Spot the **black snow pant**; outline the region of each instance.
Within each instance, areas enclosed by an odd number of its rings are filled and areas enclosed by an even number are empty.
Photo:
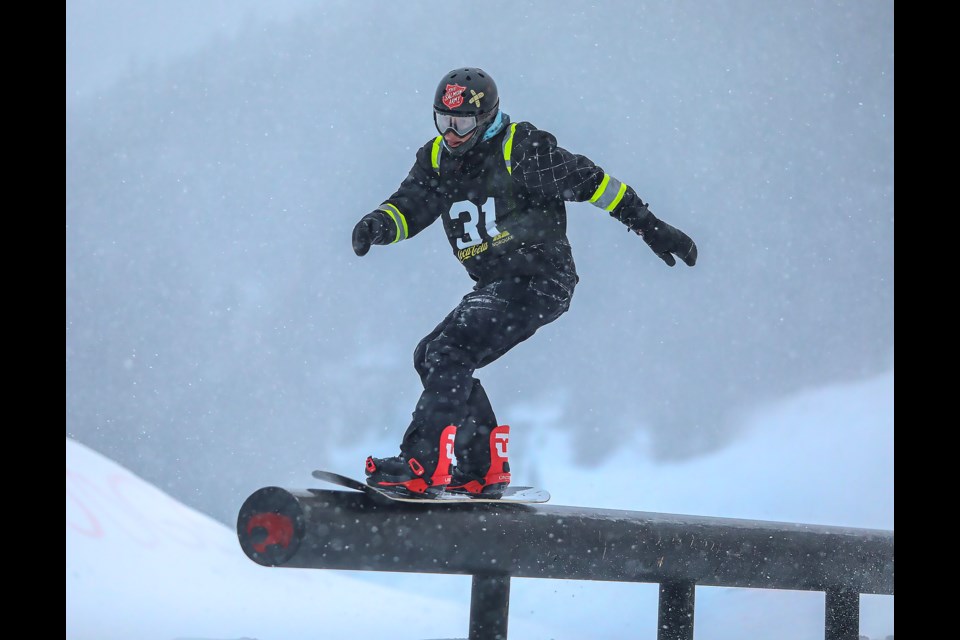
[[[576,275],[563,273],[553,276],[532,276],[512,277],[474,288],[415,348],[414,364],[424,386],[400,448],[405,456],[417,458],[429,474],[435,469],[439,458],[440,433],[450,424],[458,427],[455,452],[459,469],[467,474],[483,476],[490,466],[489,434],[498,424],[489,400],[479,380],[473,377],[475,371],[495,361],[516,345],[530,338],[541,327],[555,320],[568,310],[576,282]]]

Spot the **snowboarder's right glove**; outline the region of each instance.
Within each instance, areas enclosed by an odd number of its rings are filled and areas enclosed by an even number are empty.
[[[368,252],[372,244],[388,244],[393,223],[385,213],[379,210],[375,210],[362,218],[355,226],[352,235],[352,243],[355,254],[362,257]]]

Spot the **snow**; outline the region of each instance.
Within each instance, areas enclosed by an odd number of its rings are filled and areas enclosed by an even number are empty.
[[[307,638],[385,637],[413,639],[467,637],[470,579],[463,576],[318,571],[260,567],[242,554],[234,530],[170,498],[167,494],[96,452],[67,437],[66,635],[69,640],[153,639],[162,640],[254,638],[264,640]],[[572,448],[559,435],[549,433],[549,411],[524,417],[525,431],[515,426],[511,451],[517,484],[535,482],[553,493],[553,503],[648,511],[872,528],[893,529],[893,417],[894,377],[892,371],[862,382],[810,390],[759,411],[747,420],[751,431],[734,444],[710,456],[672,464],[657,464],[636,452],[642,443],[627,442],[600,468],[573,466]],[[657,585],[550,580],[514,579],[511,583],[509,638],[579,639],[588,638],[655,637]],[[696,640],[732,640],[736,638],[818,639],[823,637],[823,593],[698,587],[696,598]],[[894,634],[893,596],[861,596],[861,634],[875,640]],[[343,453],[343,472],[354,473],[360,451],[382,443],[361,443]],[[301,487],[317,486],[305,468]]]

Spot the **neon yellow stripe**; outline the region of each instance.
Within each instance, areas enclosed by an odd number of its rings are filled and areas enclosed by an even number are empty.
[[[510,133],[504,145],[503,153],[508,173],[512,175],[512,168],[511,161],[513,140],[517,124],[515,123],[510,126]]]
[[[603,194],[609,182],[610,178],[609,174],[605,174],[600,184],[593,195],[588,202],[595,203]]]
[[[617,194],[613,201],[610,205],[606,207],[606,211],[612,211],[619,203],[623,197],[625,193],[627,186],[625,183],[621,183]]]
[[[395,239],[392,243],[398,242],[400,238],[400,224],[393,212],[389,210],[385,207],[381,207],[380,211],[383,211],[389,215],[393,220],[395,224],[397,231]]]
[[[387,206],[394,210],[399,217],[402,224],[402,229],[403,231],[401,239],[405,239],[409,237],[409,231],[407,222],[405,217],[396,206],[390,203],[386,203],[386,207]],[[399,231],[399,225],[398,228]]]
[[[388,214],[394,222],[397,230],[395,239],[391,242],[395,243],[403,239],[405,239],[409,236],[407,223],[405,218],[398,208],[390,203],[384,203],[380,208],[380,210]]]
[[[439,157],[441,149],[442,136],[437,136],[434,140],[431,155],[431,160],[432,166],[435,171],[439,173]]]

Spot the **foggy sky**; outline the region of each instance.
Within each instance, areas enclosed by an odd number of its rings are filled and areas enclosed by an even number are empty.
[[[229,521],[238,477],[323,466],[336,445],[373,430],[402,434],[420,389],[412,364],[412,350],[473,284],[451,255],[439,223],[409,241],[354,257],[348,237],[355,222],[393,192],[413,163],[415,150],[434,135],[430,111],[433,89],[443,72],[458,65],[483,66],[499,84],[502,108],[516,121],[530,121],[635,188],[656,215],[692,235],[701,251],[697,266],[668,268],[634,235],[586,203],[568,205],[569,233],[581,279],[570,312],[480,374],[501,422],[523,429],[514,419],[528,405],[556,407],[556,430],[574,431],[584,465],[602,460],[628,433],[649,433],[650,449],[636,454],[681,458],[720,448],[737,436],[745,411],[799,389],[873,374],[893,367],[893,4],[881,3],[509,3],[458,6],[457,21],[438,3],[331,2],[271,19],[261,13],[227,19],[215,2],[199,14],[150,20],[107,2],[67,5],[67,434],[115,458],[191,505]],[[127,33],[148,22],[156,43],[167,28],[169,43],[144,58],[71,66],[71,42],[91,42],[90,33]]]

